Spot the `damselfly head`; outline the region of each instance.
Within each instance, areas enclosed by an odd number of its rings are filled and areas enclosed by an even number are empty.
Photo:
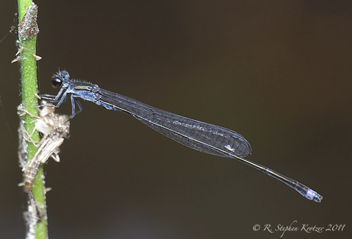
[[[60,71],[53,76],[52,79],[52,85],[55,89],[56,88],[62,87],[65,82],[70,81],[70,76],[68,72],[64,70],[62,71]]]

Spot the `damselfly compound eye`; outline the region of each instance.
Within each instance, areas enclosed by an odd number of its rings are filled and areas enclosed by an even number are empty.
[[[62,83],[62,79],[56,76],[52,78],[52,86],[55,88],[61,87]]]

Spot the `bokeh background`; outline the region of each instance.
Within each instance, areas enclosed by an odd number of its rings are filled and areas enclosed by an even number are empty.
[[[227,127],[243,134],[253,147],[253,153],[248,158],[304,183],[325,197],[320,204],[305,199],[292,189],[262,173],[236,161],[199,153],[169,140],[126,114],[106,110],[88,102],[81,102],[84,110],[71,121],[71,137],[61,146],[60,163],[50,160],[45,167],[47,186],[54,189],[47,194],[49,238],[81,239],[100,238],[169,238],[195,239],[220,238],[280,238],[281,232],[270,233],[262,229],[267,223],[273,230],[279,225],[301,227],[306,224],[327,229],[331,225],[346,225],[343,231],[303,232],[286,232],[282,238],[351,238],[351,196],[352,70],[352,1],[273,0],[265,1],[125,1],[62,1],[37,1],[39,13],[38,55],[44,58],[38,62],[39,93],[57,94],[57,90],[51,87],[50,77],[59,69],[67,69],[73,78],[93,82],[106,89],[126,95],[151,105],[192,118]],[[26,204],[25,194],[17,185],[22,179],[17,157],[17,136],[18,118],[15,110],[21,99],[19,65],[10,63],[17,51],[15,33],[7,34],[11,27],[17,11],[16,1],[1,1],[0,39],[8,35],[0,43],[0,128],[1,151],[0,174],[0,238],[24,238],[25,228],[22,214]],[[58,112],[70,114],[70,104],[66,103]],[[252,230],[255,224],[260,224],[260,231]]]

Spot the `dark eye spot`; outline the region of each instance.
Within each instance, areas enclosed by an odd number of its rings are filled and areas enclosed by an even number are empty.
[[[52,86],[55,88],[61,87],[62,83],[62,79],[56,76],[52,78]]]

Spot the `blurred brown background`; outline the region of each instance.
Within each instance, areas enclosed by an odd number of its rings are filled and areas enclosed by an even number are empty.
[[[50,238],[83,239],[96,238],[180,238],[184,239],[231,238],[280,238],[281,232],[271,233],[263,230],[264,224],[288,226],[297,219],[293,225],[301,228],[303,224],[328,228],[329,224],[347,224],[343,232],[286,232],[282,238],[351,238],[351,158],[352,22],[352,1],[274,1],[63,1],[39,1],[39,18],[38,55],[44,58],[38,63],[39,93],[57,94],[57,89],[51,88],[50,77],[59,69],[67,69],[73,78],[93,82],[106,89],[126,95],[148,104],[192,118],[223,126],[239,132],[252,144],[253,152],[248,158],[304,183],[324,196],[321,204],[307,200],[283,184],[239,162],[193,151],[162,136],[126,114],[106,110],[91,103],[81,101],[84,110],[71,121],[71,136],[61,148],[61,163],[51,161],[45,166],[47,186],[54,189],[47,194]],[[21,101],[19,93],[20,77],[18,64],[9,64],[17,50],[15,45],[16,35],[12,33],[0,43],[0,129],[1,151],[0,174],[0,238],[24,238],[25,230],[22,214],[26,200],[21,188],[17,187],[21,177],[17,156],[17,135],[18,119],[15,108]],[[17,8],[16,1],[2,1],[0,9],[0,39],[10,30]],[[70,103],[59,108],[61,113],[70,114]],[[258,223],[262,228],[257,232],[251,228]]]

